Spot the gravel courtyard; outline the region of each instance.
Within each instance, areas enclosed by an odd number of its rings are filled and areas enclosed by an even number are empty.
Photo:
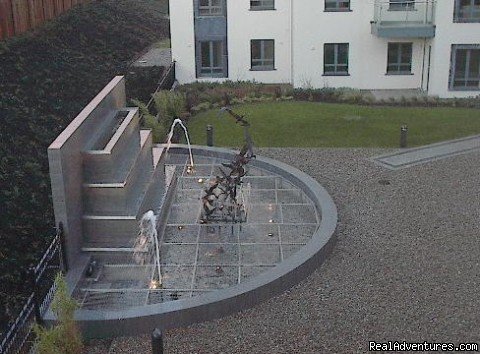
[[[166,332],[165,339],[165,353],[354,353],[368,352],[368,341],[447,342],[480,342],[480,243],[479,239],[480,221],[480,152],[475,152],[397,171],[389,171],[372,163],[367,158],[387,152],[384,150],[347,149],[260,149],[258,153],[290,164],[308,173],[328,190],[337,205],[339,216],[337,231],[338,241],[325,263],[309,277],[290,290],[252,309],[218,320]],[[150,353],[150,340],[147,336],[91,342],[85,353]]]

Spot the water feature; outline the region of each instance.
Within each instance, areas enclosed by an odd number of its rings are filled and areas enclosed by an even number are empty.
[[[171,141],[173,137],[174,131],[174,129],[176,125],[180,125],[183,129],[186,140],[189,149],[190,165],[187,167],[190,172],[192,172],[194,167],[193,153],[192,155],[191,145],[187,128],[186,127],[183,123],[182,120],[177,118],[173,122],[171,126],[170,131],[167,137],[166,148],[167,153],[170,149],[171,145]]]
[[[66,242],[72,266],[67,278],[80,307],[76,315],[86,338],[141,333],[157,326],[172,327],[187,325],[193,322],[216,318],[253,305],[291,286],[315,269],[328,252],[336,222],[336,209],[328,193],[311,178],[300,171],[274,160],[255,156],[247,120],[227,107],[221,110],[232,116],[244,129],[245,143],[237,154],[228,149],[191,147],[187,129],[181,120],[175,119],[169,132],[167,144],[153,145],[151,131],[141,128],[137,108],[126,108],[123,77],[114,79],[49,147],[49,154],[56,219],[66,225]],[[188,145],[174,145],[171,140],[176,125],[182,126]],[[121,124],[111,118],[119,111],[129,111]],[[50,313],[44,316],[48,323],[54,320]],[[210,206],[216,211],[205,215]],[[107,106],[109,115],[102,114]]]
[[[152,210],[150,210],[144,214],[139,223],[139,232],[133,247],[133,257],[136,264],[144,266],[151,262],[153,265],[153,270],[149,286],[150,289],[155,289],[162,286],[162,276],[160,262],[160,248],[157,229],[157,217]],[[154,272],[156,267],[156,273]]]

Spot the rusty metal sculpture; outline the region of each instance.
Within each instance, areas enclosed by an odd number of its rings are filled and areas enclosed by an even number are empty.
[[[225,112],[234,117],[237,123],[244,127],[244,135],[245,143],[240,151],[230,163],[222,163],[222,167],[230,169],[227,173],[223,168],[219,168],[221,175],[210,181],[210,187],[204,190],[205,194],[202,198],[203,208],[203,216],[201,220],[202,223],[207,223],[211,221],[221,221],[242,222],[246,220],[245,198],[239,199],[238,190],[242,188],[243,178],[247,174],[246,166],[255,156],[253,152],[253,142],[249,130],[250,125],[244,117],[236,113],[229,107],[223,107],[220,112]]]

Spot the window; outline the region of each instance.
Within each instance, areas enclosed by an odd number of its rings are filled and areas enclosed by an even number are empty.
[[[324,44],[324,75],[348,75],[348,61],[349,43],[342,43],[338,44]]]
[[[198,0],[198,12],[200,16],[218,16],[223,14],[223,0]]]
[[[342,0],[325,0],[325,11],[350,11],[350,0],[346,1]]]
[[[388,43],[387,74],[396,75],[400,75],[411,74],[412,62],[412,43]]]
[[[389,3],[389,10],[396,11],[405,11],[414,10],[415,8],[415,1],[411,0],[390,0]]]
[[[455,4],[454,19],[455,22],[480,22],[480,0],[455,0]]]
[[[274,0],[250,0],[250,9],[253,10],[274,10]]]
[[[200,65],[199,76],[206,77],[224,77],[223,54],[223,46],[222,41],[201,41],[200,44]]]
[[[450,83],[450,89],[457,90],[480,90],[480,44],[476,45],[453,45],[452,48],[451,72]]]
[[[274,70],[274,40],[269,39],[267,40],[251,40],[251,70]]]

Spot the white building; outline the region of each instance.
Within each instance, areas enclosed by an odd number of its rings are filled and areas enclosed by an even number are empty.
[[[467,97],[480,95],[480,0],[425,0],[421,1],[403,0],[177,0],[170,0],[172,57],[176,62],[176,78],[181,84],[195,81],[248,80],[267,83],[290,83],[297,87],[348,87],[360,89],[422,89],[433,95],[444,97]]]

